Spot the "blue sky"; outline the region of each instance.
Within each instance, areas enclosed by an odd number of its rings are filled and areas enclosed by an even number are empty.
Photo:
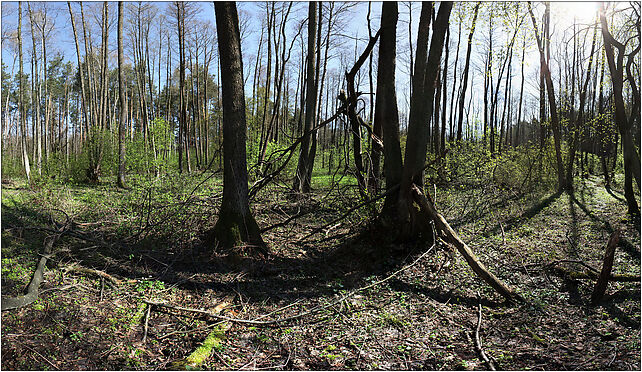
[[[65,59],[75,64],[76,54],[66,2],[53,2],[48,5],[55,14],[56,31],[48,43],[48,53],[51,57],[57,52],[62,53]],[[402,112],[407,109],[409,80],[408,71],[408,3],[399,3],[397,78],[398,98]],[[357,46],[358,54],[362,51],[367,39],[366,16],[368,8],[368,2],[361,2],[352,8],[341,36],[335,37],[344,41],[343,47],[337,49],[351,65],[355,47],[354,37],[360,40]],[[253,70],[262,20],[265,16],[256,2],[239,2],[238,7],[242,18],[247,18],[249,34],[243,45],[244,63],[246,73]],[[553,37],[561,37],[563,30],[570,25],[571,13],[585,22],[595,10],[595,3],[552,3],[553,22],[557,25]],[[475,34],[471,73],[473,88],[468,90],[478,103],[483,77],[481,73],[483,51],[488,39],[487,27],[481,22]],[[538,80],[536,76],[537,72],[538,58],[531,33],[532,26],[528,17],[523,24],[524,32],[530,45],[526,59],[526,89],[532,101],[536,95]],[[2,2],[2,33],[15,32],[17,23],[17,2]],[[29,71],[31,45],[29,19],[26,9],[27,4],[23,2],[23,43],[25,71]],[[458,18],[456,12],[458,8],[456,3],[451,18],[450,65],[453,63],[457,39]],[[198,2],[197,18],[214,23],[214,14],[212,2]],[[297,43],[293,49],[291,60],[291,87],[296,83],[299,49]],[[291,20],[302,20],[308,15],[305,3],[295,3]],[[421,3],[413,3],[412,37],[414,45]],[[377,29],[379,22],[381,3],[373,3],[371,17],[373,30]],[[2,51],[2,61],[11,68],[13,55],[7,45],[3,44]],[[109,34],[110,50],[115,54],[116,44],[116,30],[114,25]],[[169,2],[156,2],[159,21],[166,12]],[[336,57],[329,62],[328,69],[339,73],[340,58]],[[496,31],[496,45],[504,43],[508,38],[507,34]],[[519,56],[515,55],[513,63],[513,74],[519,79]],[[116,3],[110,3],[110,15],[116,20]],[[462,25],[462,33],[467,34],[470,21],[466,18]],[[246,95],[251,95],[251,76],[247,78]],[[290,22],[288,38],[292,37],[295,27],[295,22]],[[88,7],[101,5],[85,3],[86,16],[90,20]],[[460,54],[460,64],[463,59],[465,44],[464,40]],[[78,4],[73,4],[75,15],[79,19]],[[216,74],[216,60],[210,71]],[[479,18],[486,17],[483,6]],[[367,73],[367,62],[362,69],[363,73]],[[173,53],[173,58],[175,62],[179,53]],[[367,86],[362,84],[362,90],[367,91]],[[115,58],[109,61],[115,66]],[[152,30],[159,26],[153,23]],[[362,83],[367,83],[367,79],[362,79]],[[519,80],[515,80],[514,85],[519,84]],[[452,72],[449,77],[452,83]],[[302,34],[305,39],[305,29]],[[555,66],[551,70],[556,71]]]

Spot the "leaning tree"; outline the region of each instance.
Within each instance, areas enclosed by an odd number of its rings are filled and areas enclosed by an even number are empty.
[[[429,40],[429,29],[434,5],[430,2],[423,2],[420,18],[413,75],[410,114],[405,155],[402,161],[399,151],[399,123],[396,105],[387,103],[394,97],[394,75],[390,73],[394,68],[395,46],[395,31],[398,14],[396,4],[385,2],[382,9],[381,34],[379,72],[377,105],[383,99],[386,103],[379,107],[379,115],[388,119],[383,132],[386,173],[387,198],[380,219],[382,227],[389,231],[394,231],[398,240],[418,239],[423,234],[428,234],[432,237],[433,227],[437,237],[453,245],[463,256],[473,271],[482,279],[504,297],[510,300],[518,299],[521,297],[489,271],[473,252],[458,236],[445,219],[437,210],[428,191],[423,189],[423,171],[426,166],[426,155],[428,148],[429,122],[434,109],[435,82],[438,76],[440,61],[453,2],[441,2],[432,29],[432,36]]]

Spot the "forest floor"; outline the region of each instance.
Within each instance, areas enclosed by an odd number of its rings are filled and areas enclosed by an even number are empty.
[[[143,299],[194,309],[222,310],[221,315],[238,319],[280,319],[314,309],[310,314],[271,325],[232,323],[201,369],[388,369],[459,370],[488,369],[473,347],[480,303],[482,311],[480,334],[483,350],[499,369],[568,370],[640,370],[640,282],[610,283],[605,297],[599,306],[588,306],[595,280],[573,279],[548,264],[559,260],[580,261],[599,270],[610,233],[618,229],[622,236],[615,254],[614,273],[640,274],[640,222],[628,220],[623,195],[616,189],[608,193],[597,176],[579,181],[574,197],[542,191],[519,195],[491,185],[436,189],[435,201],[445,217],[491,271],[526,298],[527,304],[508,304],[475,276],[460,255],[442,246],[387,244],[382,234],[367,227],[377,208],[370,204],[307,239],[306,235],[359,203],[348,182],[332,190],[319,186],[311,197],[295,201],[284,196],[277,186],[260,194],[252,206],[260,226],[269,227],[300,213],[298,217],[263,234],[274,255],[268,259],[223,255],[201,240],[215,222],[222,180],[195,176],[156,184],[132,181],[132,190],[120,191],[110,184],[99,186],[33,186],[27,189],[18,180],[2,180],[2,296],[20,295],[31,278],[49,232],[31,227],[53,228],[52,220],[63,223],[69,215],[76,235],[65,234],[55,243],[38,300],[27,307],[2,312],[2,370],[174,369],[203,343],[217,322],[206,315],[154,305],[148,313]],[[73,263],[128,280],[116,285],[93,274],[67,270]],[[567,262],[556,265],[574,271],[586,270],[579,263]]]

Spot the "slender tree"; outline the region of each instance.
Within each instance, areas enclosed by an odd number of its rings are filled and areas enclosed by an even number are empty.
[[[623,93],[624,80],[623,75],[623,64],[626,46],[615,39],[610,32],[605,13],[604,5],[601,2],[600,9],[600,19],[605,51],[611,78],[615,110],[615,120],[622,139],[622,143],[625,173],[625,197],[627,201],[628,209],[629,214],[639,214],[639,208],[633,192],[632,179],[635,178],[639,188],[640,184],[640,157],[633,142],[633,136],[631,132],[631,122],[627,117],[624,100]],[[618,52],[615,57],[614,47]]]
[[[118,168],[117,185],[122,188],[126,188],[125,177],[125,151],[126,133],[127,107],[125,87],[124,57],[123,46],[123,2],[118,2],[118,28],[117,32],[118,64],[119,103],[120,101],[119,114],[118,138],[119,140],[119,157]]]
[[[468,78],[470,66],[470,59],[472,51],[472,41],[476,25],[477,18],[481,2],[478,2],[474,9],[473,13],[473,17],[470,30],[467,41],[468,44],[465,62],[464,66],[464,70],[462,74],[462,85],[461,93],[459,99],[459,106],[457,128],[457,141],[461,141],[462,137],[463,117],[464,119],[463,110],[464,110],[465,98],[468,82]]]
[[[26,117],[24,101],[24,85],[22,43],[22,2],[18,2],[18,27],[17,31],[18,37],[19,61],[19,102],[20,118],[21,136],[22,158],[26,176],[29,183],[31,181],[30,174],[30,165],[27,150],[27,143],[26,139],[27,133],[25,115]]]
[[[537,24],[534,16],[531,3],[528,1],[528,10],[531,18],[540,56],[540,64],[543,71],[546,85],[551,121],[551,125],[553,132],[557,166],[558,186],[559,190],[566,190],[566,183],[564,165],[561,153],[561,138],[559,124],[559,120],[556,101],[551,73],[549,67],[545,54],[545,50],[540,36],[538,32]],[[545,22],[548,23],[548,18]]]

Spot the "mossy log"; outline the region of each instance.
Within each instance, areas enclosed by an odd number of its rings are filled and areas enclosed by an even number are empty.
[[[183,359],[172,364],[172,369],[183,370],[199,370],[205,362],[211,355],[213,350],[220,347],[220,346],[225,339],[225,332],[231,327],[231,323],[225,321],[224,323],[218,324],[208,335],[201,345],[193,351],[190,355]]]

